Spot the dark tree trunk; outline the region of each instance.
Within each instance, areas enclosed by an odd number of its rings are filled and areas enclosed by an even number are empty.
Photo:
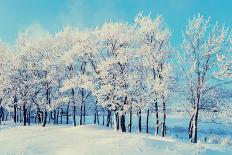
[[[80,125],[83,125],[83,113],[84,99],[84,90],[82,87],[81,92],[81,102],[80,115],[80,123],[79,121]]]
[[[31,122],[30,121],[31,116],[30,107],[28,110],[27,116],[27,120],[29,127]]]
[[[97,102],[96,100],[95,109],[94,120],[94,124],[98,123],[99,125],[99,119],[97,106]]]
[[[138,122],[138,130],[140,133],[142,129],[141,120],[141,109],[139,109],[138,114],[138,119],[139,117]]]
[[[97,118],[96,119],[97,115],[95,110],[95,114],[94,114],[94,124],[96,124]],[[96,109],[95,109],[96,110]]]
[[[105,111],[103,107],[102,109],[102,125],[106,124],[105,123]]]
[[[190,120],[188,129],[189,139],[192,139],[192,135],[193,123],[193,119],[194,115],[193,114]]]
[[[73,119],[73,125],[75,128],[76,124],[76,111],[75,98],[75,92],[73,88],[72,91],[72,96],[73,110],[73,115],[72,113]]]
[[[37,112],[34,118],[34,122],[36,125],[37,122]]]
[[[125,115],[123,113],[120,117],[120,121],[121,129],[122,132],[126,132],[125,119]]]
[[[131,106],[129,113],[129,118],[128,131],[131,132],[132,130],[132,108]]]
[[[43,115],[41,111],[39,110],[37,110],[38,123],[41,124],[42,122],[42,115]]]
[[[47,111],[45,109],[43,116],[43,123],[42,125],[44,128],[47,122]]]
[[[26,117],[27,113],[27,110],[25,104],[23,106],[23,125],[26,126],[27,120],[27,115]]]
[[[22,110],[20,106],[19,120],[20,124],[22,121]]]
[[[68,102],[66,113],[66,124],[69,124],[69,104]]]
[[[110,123],[111,128],[113,124],[112,117],[112,113],[111,111]]]
[[[83,112],[83,103],[82,103],[80,111],[80,125],[84,124],[83,123],[83,117],[82,119],[83,115],[82,116]]]
[[[49,87],[49,83],[47,83],[46,86],[46,105],[50,105],[51,101],[50,96],[51,91]],[[50,116],[53,116],[51,115],[48,116],[48,114],[47,109],[45,109],[43,117],[43,124],[42,125],[44,128],[47,123],[47,117],[49,117],[49,123],[50,121]],[[45,77],[47,78],[47,71]]]
[[[3,108],[4,107],[0,106],[0,126],[1,124],[1,123],[3,115],[4,111],[3,113]]]
[[[14,116],[14,121],[16,124],[17,120],[17,105],[15,103],[14,108],[14,113],[13,111],[14,115],[13,118]]]
[[[163,118],[162,127],[162,131],[161,135],[163,138],[166,134],[166,104],[164,100],[163,103]]]
[[[20,119],[19,113],[20,109],[18,108],[17,107],[17,112],[16,113],[17,117],[16,118],[16,122],[19,122],[19,117]]]
[[[108,113],[107,115],[107,119],[106,126],[109,127],[111,120],[111,111],[107,109]]]
[[[75,128],[76,124],[76,106],[74,104],[73,111],[73,125]]]
[[[149,112],[150,114],[149,109],[147,109],[147,113],[146,122],[146,133],[149,133],[149,114],[150,116]]]
[[[57,124],[57,118],[56,120],[57,116],[56,118],[57,113],[56,115],[56,110],[53,110],[53,114],[52,112],[51,116],[53,120],[53,124]]]
[[[1,119],[2,117],[2,121],[4,121],[5,114],[3,108],[4,107],[1,107],[2,111],[2,115]]]
[[[61,115],[60,124],[64,123],[63,122],[63,109],[61,109],[61,112],[60,117]]]
[[[117,113],[116,117],[117,129],[118,131],[120,127],[120,126],[119,122],[120,124],[119,118],[119,114]]]
[[[59,109],[58,107],[56,114],[55,118],[56,116],[56,124],[59,124],[59,112],[60,114]]]
[[[84,102],[83,107],[83,124],[86,124],[86,118],[85,120],[86,116],[86,106]]]
[[[155,135],[158,135],[159,131],[159,122],[158,109],[158,104],[159,103],[155,102],[155,109],[156,115],[155,113],[156,117],[156,121],[155,130]]]

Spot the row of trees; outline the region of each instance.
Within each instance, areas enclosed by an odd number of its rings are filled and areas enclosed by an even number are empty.
[[[0,103],[2,109],[8,109],[13,115],[14,122],[23,118],[23,125],[29,124],[32,117],[43,126],[52,119],[54,123],[58,123],[59,117],[66,116],[68,124],[70,114],[74,126],[76,126],[76,116],[80,115],[79,125],[85,124],[86,109],[94,111],[95,118],[93,122],[97,121],[99,107],[107,111],[107,125],[108,127],[113,113],[115,130],[121,128],[122,132],[126,132],[125,117],[129,115],[128,131],[131,132],[132,116],[135,112],[139,118],[138,129],[141,133],[141,113],[147,113],[147,133],[150,113],[155,112],[156,119],[155,126],[155,134],[158,134],[161,127],[161,135],[166,136],[166,106],[169,96],[174,93],[182,94],[189,102],[192,111],[188,111],[191,117],[189,125],[189,137],[193,143],[197,142],[197,125],[200,110],[216,113],[218,109],[217,87],[230,82],[231,50],[231,33],[229,29],[217,24],[213,27],[209,26],[209,19],[205,19],[199,15],[190,20],[183,35],[184,39],[181,48],[177,52],[170,44],[171,33],[160,15],[153,20],[150,16],[144,16],[138,13],[133,24],[122,22],[106,22],[102,27],[91,30],[80,30],[76,28],[65,27],[61,32],[54,34],[46,33],[38,36],[28,32],[20,33],[15,48],[11,49],[4,43],[0,43]],[[160,124],[159,111],[162,106],[162,119]],[[179,59],[180,65],[176,68],[178,63],[174,61]],[[91,104],[87,108],[87,102]]]

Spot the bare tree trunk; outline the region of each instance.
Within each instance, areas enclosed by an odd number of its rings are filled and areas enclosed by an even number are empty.
[[[30,122],[31,114],[30,109],[29,107],[27,114],[27,121],[29,126],[30,126]]]
[[[56,111],[57,110],[53,110],[53,114],[52,112],[51,116],[53,120],[53,124],[57,124],[57,119],[56,114],[57,116]]]
[[[129,113],[129,118],[128,131],[131,132],[132,130],[132,108],[131,106]]]
[[[38,123],[39,125],[40,117],[38,110],[37,109],[35,119],[35,123],[39,122]]]
[[[0,126],[1,124],[1,123],[3,115],[4,111],[3,113],[3,108],[4,107],[0,106]]]
[[[68,102],[66,113],[66,124],[69,124],[69,104]]]
[[[23,106],[23,125],[26,126],[27,119],[26,114],[27,114],[27,110],[25,104]]]
[[[4,121],[5,115],[3,108],[4,107],[1,107],[2,111],[2,121]]]
[[[141,109],[139,109],[138,114],[138,119],[139,117],[138,122],[138,130],[140,133],[142,129],[141,120]]]
[[[43,113],[39,110],[37,110],[38,119],[38,123],[41,124],[43,119]]]
[[[166,134],[166,104],[163,98],[163,118],[162,127],[162,131],[161,135],[163,138]]]
[[[76,111],[75,98],[74,100],[75,95],[74,92],[75,94],[74,89],[72,89],[72,96],[73,102],[72,100],[73,104],[73,125],[75,128],[76,124]]]
[[[13,115],[14,119],[15,124],[17,121],[17,106],[18,105],[14,104],[14,117]]]
[[[117,112],[114,112],[114,129],[117,130],[118,130],[118,116]]]
[[[83,120],[82,116],[83,117],[82,113],[83,115],[83,103],[81,104],[80,115],[80,125],[84,124],[83,123],[82,120]]]
[[[34,117],[34,122],[36,125],[37,121],[37,112]]]
[[[123,113],[120,117],[120,121],[121,129],[122,132],[126,132],[125,119],[125,115]]]
[[[80,125],[84,124],[83,123],[83,112],[84,98],[84,90],[82,87],[81,92],[81,102],[80,115]]]
[[[158,108],[158,104],[156,100],[155,104],[156,118],[155,132],[155,135],[158,135],[159,131],[159,121]]]
[[[119,122],[120,124],[119,118],[119,114],[117,112],[116,118],[117,122],[116,120],[117,126],[116,124],[117,130],[119,130],[120,126]]]
[[[20,117],[19,114],[20,109],[18,108],[17,107],[17,112],[16,113],[17,117],[16,118],[16,122],[19,122]]]
[[[193,125],[193,120],[194,114],[193,114],[190,120],[189,125],[188,131],[189,137],[189,139],[192,139],[192,135]]]
[[[194,113],[193,121],[193,125],[192,138],[192,143],[197,143],[197,133],[198,129],[197,131],[198,127],[198,112],[199,110],[197,106]]]
[[[112,113],[111,111],[110,123],[111,128],[113,124],[112,117]]]
[[[97,118],[97,110],[95,106],[94,120],[94,124],[96,124]]]
[[[86,124],[86,118],[85,120],[86,116],[86,106],[84,101],[83,110],[83,124]]]
[[[64,123],[63,122],[63,109],[61,109],[61,113],[60,116],[61,116],[60,120],[60,124]]]
[[[45,126],[47,122],[47,110],[45,110],[43,116],[43,122],[42,127],[46,127]]]
[[[94,124],[96,124],[96,111],[94,114]]]
[[[76,106],[74,106],[73,109],[73,125],[75,128],[76,124]]]
[[[22,110],[20,106],[19,120],[20,124],[22,121]]]
[[[102,109],[102,125],[106,124],[105,123],[105,111],[103,107]]]
[[[56,122],[58,126],[59,122],[59,119],[60,109],[59,107],[57,110],[56,117],[56,121],[58,122]]]
[[[111,120],[111,111],[107,109],[108,113],[107,114],[107,119],[106,126],[109,127]]]
[[[149,133],[149,107],[147,110],[146,124],[146,133]]]

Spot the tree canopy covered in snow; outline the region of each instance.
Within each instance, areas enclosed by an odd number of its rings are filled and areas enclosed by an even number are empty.
[[[107,125],[109,125],[111,114],[114,114],[114,125],[116,130],[121,126],[122,131],[126,132],[125,117],[129,113],[130,122],[127,130],[131,131],[132,114],[136,112],[139,119],[139,131],[141,131],[141,112],[147,113],[147,125],[150,112],[155,112],[156,119],[155,126],[155,133],[159,134],[160,127],[162,136],[166,135],[166,128],[167,106],[178,108],[174,104],[170,106],[169,101],[174,93],[184,96],[187,108],[190,117],[189,126],[189,137],[195,144],[197,140],[197,123],[202,111],[206,113],[209,118],[211,114],[220,113],[224,109],[223,98],[220,94],[220,86],[228,86],[231,82],[232,52],[232,39],[231,29],[217,23],[213,25],[210,24],[210,18],[205,18],[201,15],[194,16],[188,23],[183,34],[183,44],[175,46],[171,44],[171,31],[166,24],[162,16],[158,16],[154,19],[139,13],[134,19],[134,23],[120,22],[106,22],[101,26],[95,29],[82,29],[67,26],[60,32],[54,34],[48,33],[37,35],[32,32],[26,31],[19,34],[15,48],[11,48],[0,41],[0,100],[1,112],[7,110],[16,122],[23,120],[24,125],[30,124],[32,118],[44,126],[52,120],[57,124],[60,117],[66,117],[66,123],[70,122],[68,116],[72,116],[73,125],[76,126],[76,115],[80,115],[80,125],[85,124],[86,109],[94,111],[95,124],[98,116],[99,108],[102,109],[103,117],[107,110]],[[171,62],[178,59],[179,64]],[[228,107],[224,112],[229,113]],[[160,119],[159,112],[163,115]]]

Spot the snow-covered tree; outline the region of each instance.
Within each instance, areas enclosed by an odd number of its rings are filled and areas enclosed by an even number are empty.
[[[90,72],[92,67],[93,60],[93,56],[97,49],[97,45],[96,43],[97,39],[92,31],[76,31],[76,34],[75,43],[71,49],[65,54],[63,59],[66,61],[68,70],[69,70],[69,78],[64,82],[63,91],[71,89],[72,93],[73,110],[74,112],[76,111],[76,102],[78,102],[80,106],[80,125],[84,124],[85,122],[86,108],[86,99],[90,96],[92,85],[91,79],[92,80],[93,79]],[[78,91],[76,96],[77,96],[79,100],[75,99],[74,92],[76,88]],[[74,116],[74,127],[76,123],[75,118],[75,113],[72,115]],[[95,72],[94,70],[91,71]]]
[[[3,112],[4,112],[3,108],[9,105],[8,102],[11,102],[11,88],[10,77],[12,73],[14,68],[13,63],[15,60],[15,58],[12,51],[5,43],[1,42],[0,43],[0,121],[1,121],[4,114]]]
[[[117,124],[116,119],[118,114],[120,116],[121,128],[124,133],[126,131],[125,120],[125,114],[129,107],[128,100],[128,82],[126,78],[128,73],[129,66],[129,62],[130,58],[133,53],[134,39],[133,40],[134,34],[134,30],[132,26],[126,23],[112,23],[108,22],[110,23],[105,23],[98,33],[100,38],[100,49],[98,55],[98,59],[96,67],[95,90],[94,88],[93,93],[97,98],[100,104],[113,112],[114,112],[114,121],[115,129]]]
[[[153,20],[150,16],[143,16],[140,12],[135,18],[135,24],[138,35],[139,41],[137,56],[138,61],[133,63],[143,66],[145,69],[143,74],[147,74],[145,81],[147,81],[147,88],[146,92],[148,95],[149,103],[150,104],[146,106],[147,110],[147,133],[148,131],[149,108],[155,106],[156,116],[156,134],[158,134],[159,128],[158,105],[158,101],[162,98],[163,112],[163,130],[162,134],[164,137],[164,133],[166,124],[166,105],[164,101],[168,98],[169,87],[171,79],[170,65],[168,63],[167,59],[170,55],[171,51],[170,41],[170,32],[166,25],[165,26],[164,20],[161,16],[157,16],[157,18]]]
[[[55,95],[58,87],[58,82],[62,76],[61,77],[61,72],[60,68],[61,64],[59,60],[60,54],[56,49],[55,42],[52,35],[46,34],[43,36],[35,36],[25,33],[21,33],[17,41],[18,64],[14,78],[17,84],[17,87],[21,89],[19,91],[19,95],[18,99],[22,101],[21,102],[23,108],[24,116],[24,126],[27,120],[30,120],[30,114],[28,119],[26,117],[27,113],[31,114],[30,113],[30,109],[37,111],[38,115],[38,119],[43,122],[42,126],[46,126],[48,113],[49,111],[52,116],[52,110],[57,106],[51,104],[54,101],[58,99]]]
[[[183,74],[183,80],[181,77],[179,80],[179,86],[183,88],[181,90],[187,99],[190,103],[192,108],[191,117],[189,125],[189,137],[193,143],[197,143],[197,136],[198,126],[199,112],[204,108],[212,106],[213,102],[209,102],[206,100],[207,96],[211,96],[216,91],[213,91],[216,87],[222,84],[222,83],[215,80],[217,71],[219,70],[218,59],[218,55],[222,54],[226,47],[225,44],[229,36],[228,33],[228,29],[216,23],[215,25],[210,26],[210,18],[205,18],[201,15],[196,15],[193,19],[189,20],[189,23],[187,24],[185,32],[182,33],[184,38],[181,52],[179,53]]]

